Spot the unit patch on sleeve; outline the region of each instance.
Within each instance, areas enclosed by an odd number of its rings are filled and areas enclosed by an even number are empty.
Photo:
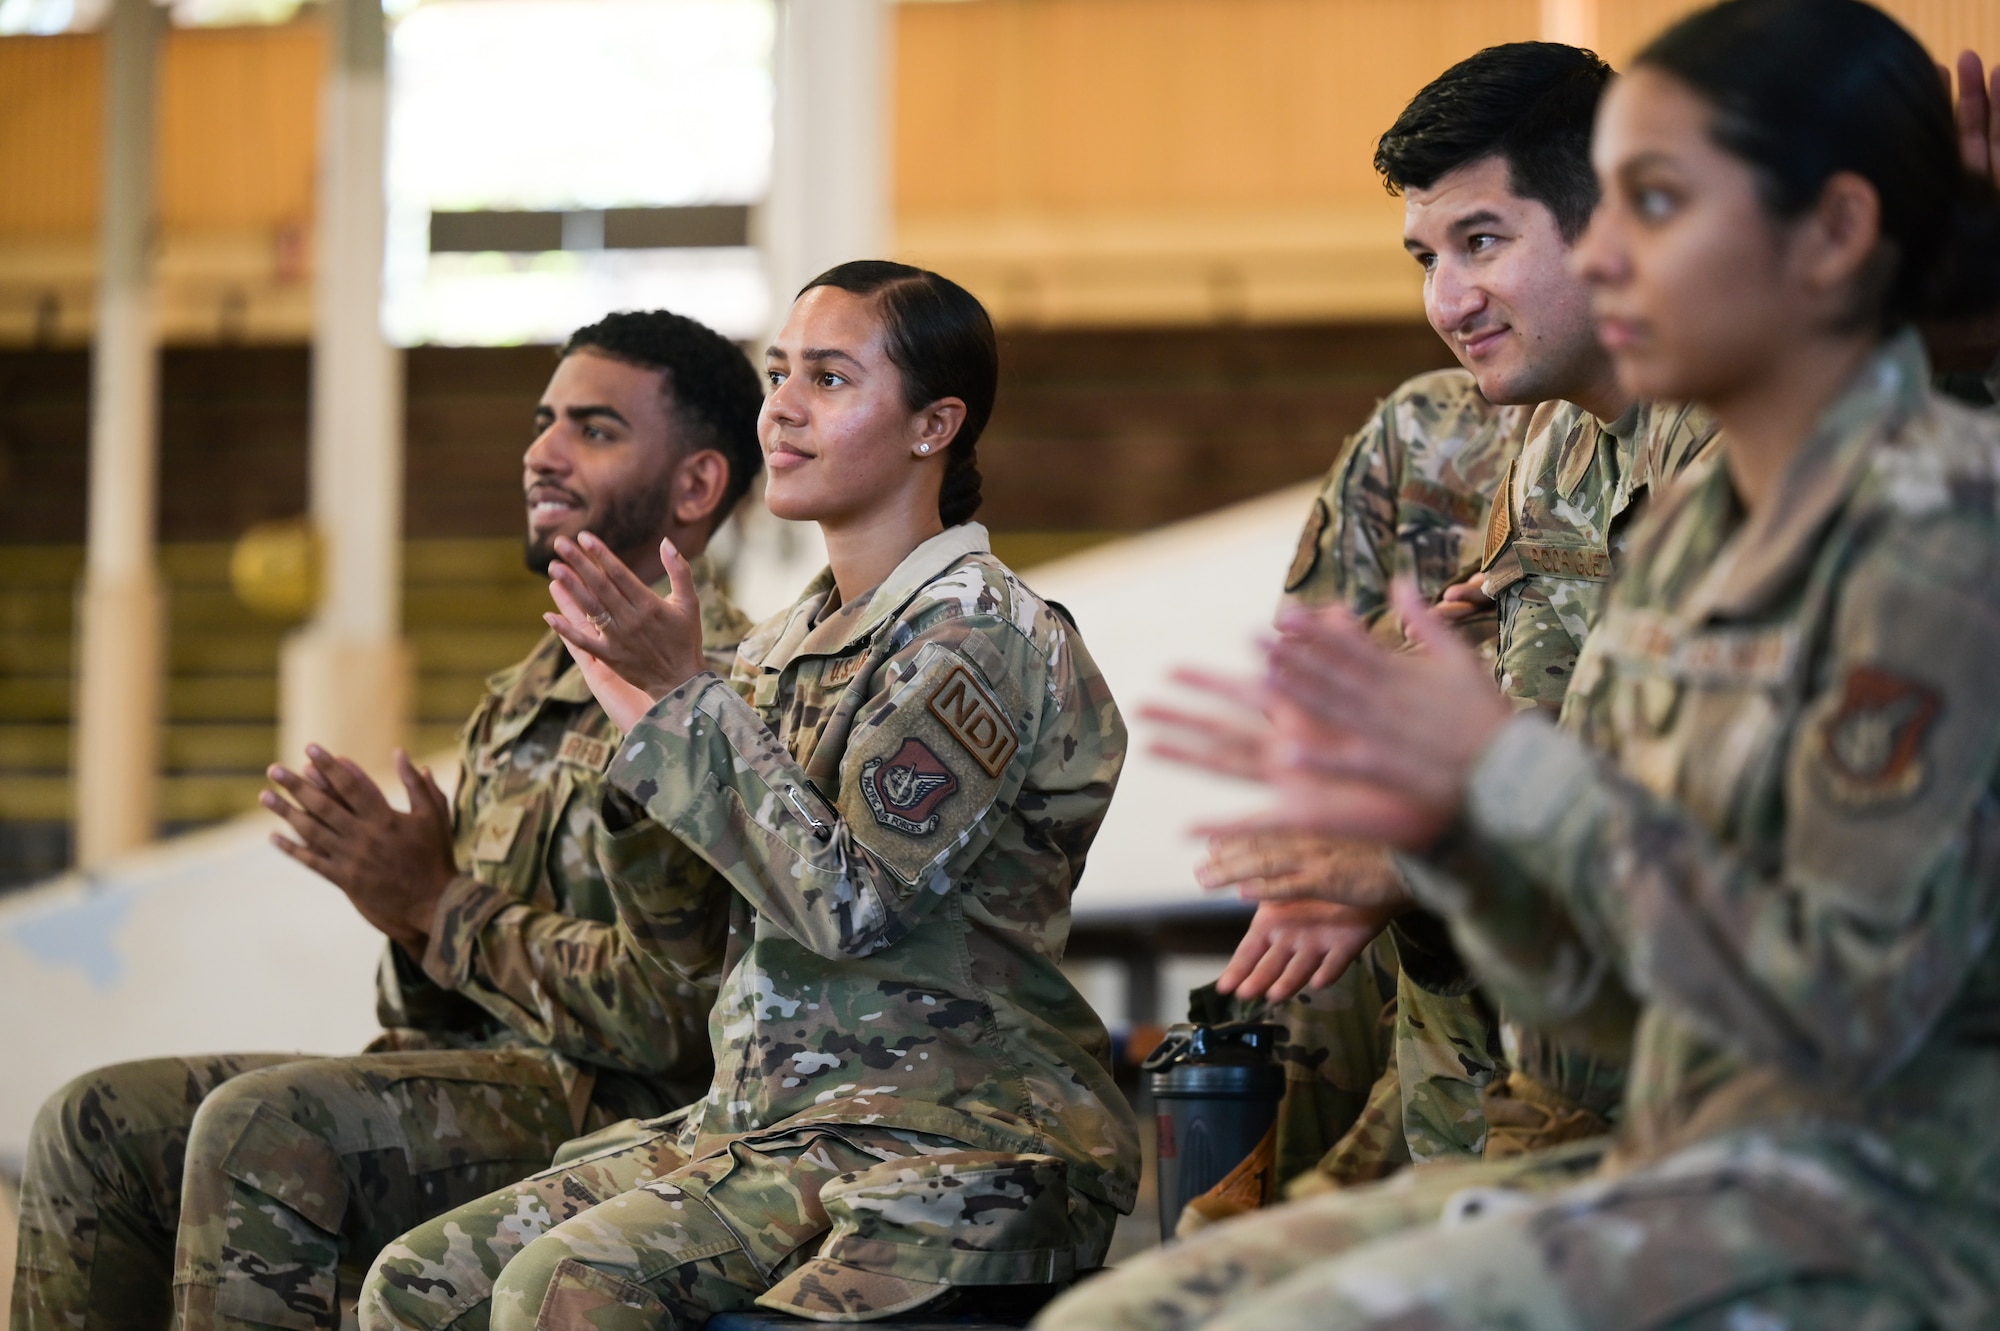
[[[595,771],[602,771],[610,759],[613,750],[610,741],[591,737],[577,731],[570,731],[565,734],[558,751],[558,761],[586,768]]]
[[[1302,533],[1294,558],[1287,572],[1284,590],[1288,593],[1295,592],[1307,582],[1317,566],[1320,555],[1320,540],[1331,518],[1329,507],[1323,498],[1316,498]]]
[[[1837,708],[1822,721],[1812,737],[1818,765],[1830,795],[1841,803],[1857,807],[1905,800],[1920,789],[1927,774],[1921,748],[1943,705],[1937,692],[1903,676],[1874,667],[1856,666],[1848,671]]]
[[[938,806],[960,788],[956,777],[924,742],[911,736],[889,758],[871,758],[861,767],[860,780],[861,792],[875,818],[883,825],[912,836],[927,835],[937,829],[940,821]]]
[[[928,709],[980,764],[989,776],[998,777],[1016,752],[1019,742],[1012,725],[1007,720],[1001,706],[965,666],[954,666],[929,696]]]

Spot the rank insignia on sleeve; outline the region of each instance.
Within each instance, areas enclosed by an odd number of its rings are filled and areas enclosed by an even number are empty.
[[[1847,672],[1837,708],[1821,722],[1814,735],[1815,757],[1830,794],[1842,804],[1865,806],[1902,800],[1916,793],[1925,778],[1922,745],[1942,706],[1938,693],[1920,683],[1878,668],[1858,665]]]
[[[525,818],[526,808],[518,804],[492,807],[479,822],[473,849],[473,859],[481,861],[496,862],[505,860],[514,846]]]
[[[1287,573],[1284,590],[1288,593],[1295,592],[1307,582],[1317,566],[1320,554],[1319,543],[1331,518],[1329,507],[1323,498],[1316,498],[1302,533],[1296,553]]]
[[[907,737],[897,751],[887,758],[875,757],[863,764],[860,775],[861,792],[879,823],[910,835],[926,835],[936,830],[940,821],[938,806],[959,789],[957,778],[920,739]]]
[[[998,702],[964,666],[953,666],[928,699],[928,708],[950,734],[966,748],[990,776],[998,777],[1018,748],[1019,740]]]

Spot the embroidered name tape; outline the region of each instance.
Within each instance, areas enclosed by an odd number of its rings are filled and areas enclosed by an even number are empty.
[[[1432,510],[1458,525],[1471,526],[1478,524],[1487,513],[1488,498],[1482,495],[1457,491],[1431,481],[1419,479],[1404,481],[1403,496]]]
[[[1018,740],[1000,705],[966,667],[954,666],[928,698],[928,708],[950,734],[977,760],[990,776],[998,777],[1018,748]]]
[[[558,751],[557,760],[600,772],[607,764],[613,751],[612,744],[607,740],[594,738],[572,730],[565,734]]]
[[[1539,542],[1517,541],[1514,547],[1524,568],[1531,573],[1596,581],[1608,581],[1612,575],[1612,562],[1608,550],[1601,548],[1584,548],[1553,545]]]
[[[831,661],[823,669],[820,682],[823,687],[836,687],[847,683],[858,675],[867,658],[866,652],[858,652],[849,656]]]

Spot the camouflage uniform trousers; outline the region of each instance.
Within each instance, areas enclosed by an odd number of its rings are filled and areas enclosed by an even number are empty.
[[[555,1327],[613,1331],[669,1331],[700,1326],[715,1312],[748,1308],[773,1282],[811,1258],[830,1224],[819,1194],[832,1179],[888,1161],[967,1150],[952,1139],[897,1129],[821,1124],[734,1139],[725,1150],[692,1161],[680,1147],[678,1115],[649,1123],[620,1124],[564,1148],[556,1166],[415,1229],[383,1250],[366,1280],[357,1309],[363,1331]],[[1099,1249],[1108,1244],[1111,1216],[1104,1214]]]
[[[1271,1022],[1287,1029],[1275,1052],[1286,1073],[1286,1087],[1277,1118],[1275,1174],[1281,1184],[1313,1169],[1358,1125],[1369,1125],[1380,1111],[1370,1104],[1371,1090],[1393,1059],[1395,959],[1393,948],[1380,939],[1328,987],[1304,990],[1282,1004],[1228,999],[1207,990],[1197,992],[1191,1019]]]
[[[10,1314],[13,1331],[70,1331],[176,1325],[187,1331],[248,1325],[330,1329],[339,1326],[339,1269],[344,1259],[365,1261],[397,1233],[546,1162],[557,1145],[576,1131],[568,1094],[552,1061],[526,1051],[393,1052],[331,1059],[261,1053],[150,1060],[111,1066],[80,1077],[45,1103],[33,1131],[23,1180],[17,1280]]]
[[[1579,1143],[1501,1162],[1459,1161],[1406,1168],[1386,1182],[1330,1192],[1244,1215],[1132,1260],[1072,1290],[1050,1306],[1034,1324],[1038,1331],[1189,1331],[1252,1301],[1275,1287],[1341,1253],[1419,1228],[1429,1235],[1438,1220],[1574,1183],[1597,1166],[1603,1155],[1603,1142]]]
[[[1984,1272],[1964,1266],[1959,1236],[1991,1224],[1985,1205],[1907,1190],[1883,1176],[1866,1144],[1791,1139],[1752,1130],[1704,1141],[1639,1169],[1576,1181],[1602,1143],[1577,1143],[1516,1160],[1417,1168],[1384,1185],[1295,1204],[1227,1224],[1073,1292],[1037,1320],[1038,1331],[1091,1327],[1226,1331],[1877,1331],[1992,1325]]]

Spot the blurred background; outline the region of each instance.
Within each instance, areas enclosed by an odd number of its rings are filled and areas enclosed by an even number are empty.
[[[1616,64],[1689,5],[1681,0],[954,0],[0,0],[0,892],[0,919],[0,1166],[18,1149],[34,1104],[65,1076],[108,1058],[230,1045],[353,1048],[368,1036],[371,936],[336,895],[266,849],[253,806],[264,766],[310,735],[378,764],[394,744],[443,753],[492,673],[538,637],[546,586],[520,567],[520,454],[561,337],[613,308],[670,306],[755,347],[800,281],[834,261],[880,253],[942,270],[983,298],[1003,331],[1004,387],[981,457],[999,553],[1073,608],[1128,708],[1179,657],[1223,659],[1270,609],[1315,477],[1379,395],[1450,356],[1421,321],[1418,272],[1399,247],[1400,208],[1369,169],[1374,140],[1422,83],[1481,46],[1539,36],[1593,46]],[[1079,897],[1078,976],[1116,1025],[1172,1020],[1188,986],[1215,974],[1241,923],[1205,924],[1180,826],[1241,796],[1134,765]],[[729,540],[732,580],[753,613],[780,608],[816,562],[811,535],[752,515]],[[1964,46],[2000,54],[2000,7],[1991,0],[1885,0],[1945,60]]]

